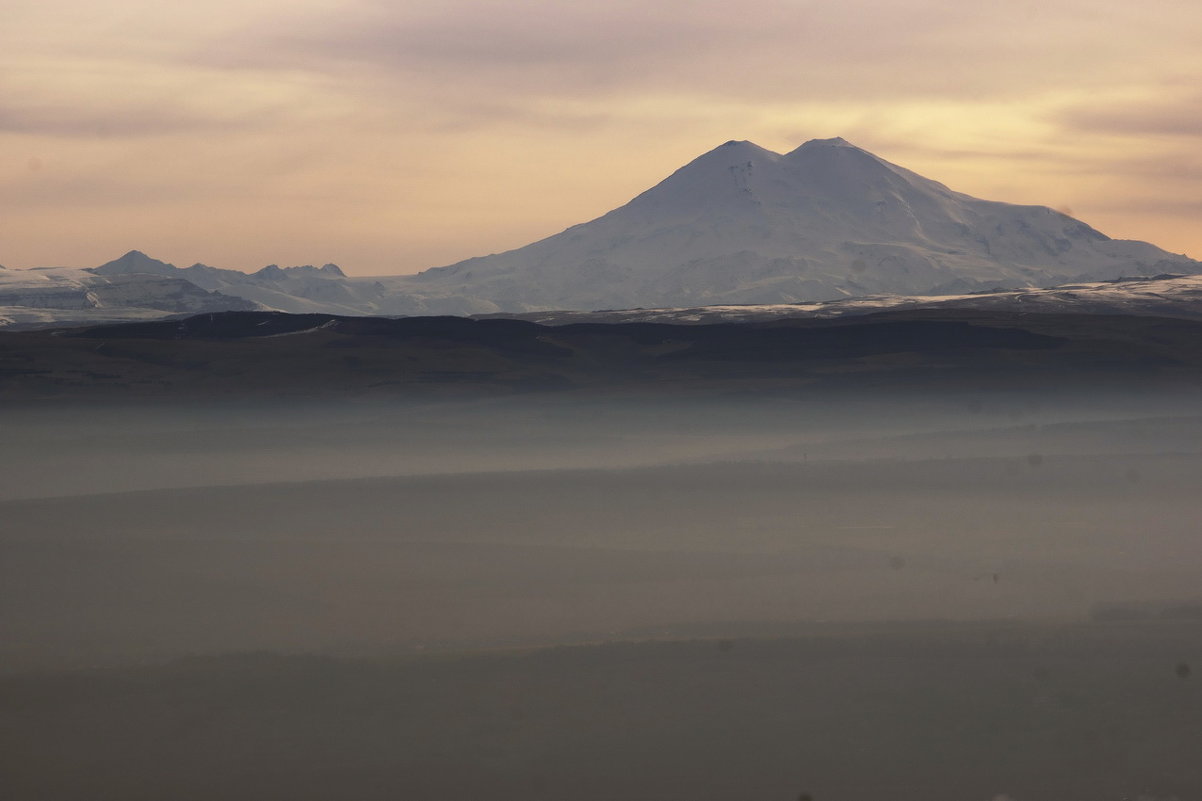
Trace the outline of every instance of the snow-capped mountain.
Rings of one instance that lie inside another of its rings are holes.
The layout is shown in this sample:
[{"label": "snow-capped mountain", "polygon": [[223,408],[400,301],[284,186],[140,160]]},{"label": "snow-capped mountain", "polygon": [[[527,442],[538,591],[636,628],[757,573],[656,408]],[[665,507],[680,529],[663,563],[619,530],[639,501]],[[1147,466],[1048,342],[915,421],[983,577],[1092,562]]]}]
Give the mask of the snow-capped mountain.
[{"label": "snow-capped mountain", "polygon": [[[675,310],[733,304],[797,304],[865,297],[831,311],[884,304],[958,303],[929,298],[999,289],[1017,290],[1165,274],[1202,274],[1201,263],[1142,242],[1111,239],[1082,222],[1043,206],[1024,206],[974,199],[836,138],[813,140],[782,156],[749,142],[729,142],[703,155],[618,209],[528,246],[408,276],[349,278],[336,266],[268,267],[249,273],[197,264],[182,269],[135,251],[90,270],[0,270],[0,325],[146,318],[188,311],[258,308],[288,312],[386,316],[648,308]],[[1081,302],[1060,295],[1019,294],[1014,297],[1036,303]],[[978,294],[962,302],[974,307],[983,302]]]},{"label": "snow-capped mountain", "polygon": [[[0,328],[152,319],[176,314],[264,309],[299,314],[310,313],[393,316],[445,312],[445,305],[432,309],[420,298],[385,287],[384,282],[408,279],[348,278],[337,265],[286,267],[270,265],[252,273],[197,264],[182,269],[135,250],[95,268],[45,268],[10,270],[0,267]],[[473,301],[458,301],[456,309],[477,310]]]},{"label": "snow-capped mountain", "polygon": [[262,306],[245,299],[203,289],[188,280],[172,275],[128,274],[102,275],[93,270],[68,268],[51,268],[16,270],[0,268],[0,327],[15,325],[55,324],[65,322],[90,323],[159,318],[175,314],[191,314],[221,311],[255,310]]},{"label": "snow-capped mountain", "polygon": [[748,142],[729,142],[699,157],[629,203],[597,219],[522,248],[426,271],[394,289],[427,298],[472,299],[504,309],[589,309],[813,301],[876,294],[940,294],[1002,287],[1017,288],[1155,274],[1202,272],[1202,264],[1142,242],[1114,240],[1075,219],[1043,206],[1023,206],[974,199],[884,160],[839,138],[810,141],[784,156]]}]

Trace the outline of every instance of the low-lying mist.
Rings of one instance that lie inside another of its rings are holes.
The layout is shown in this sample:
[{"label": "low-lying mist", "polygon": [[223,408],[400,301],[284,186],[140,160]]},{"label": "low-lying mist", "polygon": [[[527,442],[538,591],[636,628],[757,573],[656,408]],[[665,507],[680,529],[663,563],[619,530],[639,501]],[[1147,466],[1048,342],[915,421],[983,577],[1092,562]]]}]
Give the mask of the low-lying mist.
[{"label": "low-lying mist", "polygon": [[0,440],[0,796],[17,799],[458,799],[764,799],[1093,801],[1113,798],[1186,799],[1201,791],[1198,669],[1202,669],[1201,416],[1191,398],[1121,394],[858,395],[820,401],[778,397],[675,400],[593,395],[433,402],[16,407],[5,411]]},{"label": "low-lying mist", "polygon": [[1166,400],[994,398],[964,400],[879,398],[820,403],[768,399],[731,401],[538,400],[427,405],[368,405],[25,409],[6,417],[0,570],[4,595],[0,655],[7,670],[141,663],[186,655],[242,650],[370,654],[598,640],[702,630],[737,636],[747,626],[843,621],[1007,619],[1086,619],[1108,605],[1193,602],[1202,553],[1195,536],[1202,419]]}]

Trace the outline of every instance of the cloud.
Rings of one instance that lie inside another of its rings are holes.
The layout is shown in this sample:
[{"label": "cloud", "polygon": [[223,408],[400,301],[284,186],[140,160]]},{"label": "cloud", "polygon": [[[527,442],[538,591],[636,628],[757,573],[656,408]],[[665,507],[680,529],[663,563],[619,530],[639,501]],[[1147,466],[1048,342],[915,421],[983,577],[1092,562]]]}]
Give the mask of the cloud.
[{"label": "cloud", "polygon": [[[1145,140],[1149,137],[1176,138],[1202,138],[1202,116],[1198,111],[1202,106],[1202,91],[1197,89],[1198,79],[1196,75],[1188,78],[1166,76],[1156,83],[1131,87],[1120,85],[1108,91],[1063,104],[1048,115],[1048,121],[1069,135],[1088,136],[1110,136]],[[1195,66],[1197,72],[1202,72],[1202,57]]]},{"label": "cloud", "polygon": [[1076,152],[1067,152],[1051,160],[1046,166],[1048,175],[1080,176],[1142,185],[1152,194],[1167,197],[1182,193],[1196,200],[1198,183],[1202,181],[1202,154],[1188,142],[1151,142],[1141,139],[1139,148],[1133,148],[1128,140],[1110,141],[1103,137],[1091,139],[1083,135],[1068,141],[1070,145],[1076,142]]},{"label": "cloud", "polygon": [[325,70],[339,74],[368,73],[371,79],[391,78],[394,88],[436,87],[443,97],[507,94],[513,101],[525,97],[600,97],[623,93],[685,92],[700,97],[742,98],[750,101],[835,99],[853,94],[862,101],[912,97],[1018,97],[1056,85],[1084,86],[1109,82],[1121,55],[1156,55],[1137,39],[1116,43],[1112,24],[1117,4],[1056,3],[998,2],[967,4],[945,0],[861,0],[827,1],[749,0],[737,8],[716,0],[647,2],[564,3],[557,0],[417,1],[408,3],[363,2],[326,13],[263,21],[196,54],[203,62],[231,68]]},{"label": "cloud", "polygon": [[1076,105],[1058,110],[1051,120],[1067,131],[1083,134],[1107,134],[1144,137],[1150,135],[1156,136],[1198,138],[1202,136],[1202,92],[1181,92],[1176,95],[1152,102],[1144,100],[1130,101],[1126,98],[1106,98],[1089,103]]},{"label": "cloud", "polygon": [[1127,198],[1119,200],[1096,202],[1091,205],[1094,210],[1113,212],[1121,212],[1128,215],[1148,215],[1196,219],[1202,215],[1202,201],[1195,198],[1179,199],[1166,199],[1154,198]]},{"label": "cloud", "polygon": [[[145,38],[122,39],[120,48],[83,45],[89,59],[138,65],[110,78],[97,96],[122,97],[152,74],[164,83],[163,103],[154,98],[133,114],[86,110],[88,104],[60,103],[55,113],[8,114],[7,129],[85,136],[142,135],[202,127],[209,117],[220,125],[279,109],[281,119],[329,110],[354,126],[408,126],[429,131],[471,132],[494,126],[525,126],[566,131],[594,130],[644,114],[653,103],[679,111],[682,122],[696,116],[763,118],[763,108],[848,103],[886,119],[901,104],[925,101],[968,104],[961,115],[974,115],[974,106],[1012,104],[1003,114],[1021,114],[1031,99],[1061,90],[1079,99],[1118,80],[1135,81],[1188,33],[1171,13],[1183,0],[1165,0],[1166,13],[1151,16],[1114,0],[1019,0],[966,3],[944,0],[747,0],[737,8],[720,0],[619,0],[564,3],[560,0],[329,0],[284,6],[262,0],[246,0],[247,11],[226,2],[212,18],[168,29],[169,15],[140,11],[158,20],[154,33],[171,46],[152,47]],[[198,90],[213,101],[170,110]],[[1198,123],[1181,114],[1161,125],[1178,128]],[[1132,35],[1115,36],[1120,25]]]},{"label": "cloud", "polygon": [[0,132],[61,137],[98,138],[136,137],[220,129],[228,130],[230,126],[243,127],[243,122],[215,119],[208,116],[193,114],[177,109],[157,107],[89,108],[66,104],[24,105],[5,103],[0,106]]},{"label": "cloud", "polygon": [[65,56],[53,65],[35,59],[23,69],[0,72],[0,133],[99,140],[194,133],[235,132],[251,130],[277,123],[304,91],[275,77],[269,84],[253,75],[242,75],[237,82],[222,81],[216,73],[162,64]]}]

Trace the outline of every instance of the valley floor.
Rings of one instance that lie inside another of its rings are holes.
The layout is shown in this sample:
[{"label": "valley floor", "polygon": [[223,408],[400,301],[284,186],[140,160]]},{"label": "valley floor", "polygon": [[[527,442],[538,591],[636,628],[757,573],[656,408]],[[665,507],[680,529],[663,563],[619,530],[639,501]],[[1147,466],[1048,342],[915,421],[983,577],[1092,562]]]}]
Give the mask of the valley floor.
[{"label": "valley floor", "polygon": [[1187,799],[1201,795],[1202,547],[1199,542],[1202,423],[1191,395],[1127,390],[1106,395],[1032,392],[874,393],[830,399],[546,395],[409,402],[231,400],[223,405],[62,403],[9,407],[0,431],[0,795],[6,799],[513,799],[816,799],[925,801]]},{"label": "valley floor", "polygon": [[825,626],[791,638],[640,642],[420,658],[399,661],[254,654],[189,659],[149,668],[0,677],[0,790],[9,799],[148,801],[152,799],[496,799],[507,801],[815,798],[848,801],[954,801],[1011,798],[1027,801],[1104,801],[1195,798],[1202,794],[1198,713],[1202,705],[1202,630],[1196,620],[1051,626],[1024,624]]}]

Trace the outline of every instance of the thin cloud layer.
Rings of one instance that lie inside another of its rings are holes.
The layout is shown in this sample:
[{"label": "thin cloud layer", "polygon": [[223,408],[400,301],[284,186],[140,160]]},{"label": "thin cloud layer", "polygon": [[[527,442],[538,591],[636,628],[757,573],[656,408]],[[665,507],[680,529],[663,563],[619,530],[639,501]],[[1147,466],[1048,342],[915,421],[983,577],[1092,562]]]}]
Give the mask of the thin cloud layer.
[{"label": "thin cloud layer", "polygon": [[[229,63],[322,70],[323,62],[365,66],[376,74],[391,72],[396,80],[443,80],[448,93],[503,88],[516,97],[625,91],[675,91],[766,100],[833,99],[854,91],[858,97],[973,97],[987,90],[994,99],[1045,90],[1066,83],[1075,88],[1111,84],[1117,76],[1137,77],[1165,46],[1197,44],[1197,37],[1169,20],[1115,4],[1111,9],[1083,3],[960,3],[947,0],[850,0],[838,3],[753,0],[738,7],[712,0],[650,4],[635,2],[568,4],[546,0],[511,0],[507,2],[361,3],[353,8],[247,31],[226,50]],[[1125,26],[1127,36],[1116,37],[1117,26]]]},{"label": "thin cloud layer", "polygon": [[1077,134],[1108,134],[1136,137],[1164,136],[1191,139],[1202,139],[1202,93],[1192,90],[1174,93],[1163,99],[1135,99],[1127,103],[1093,102],[1061,109],[1055,121],[1064,128]]}]

